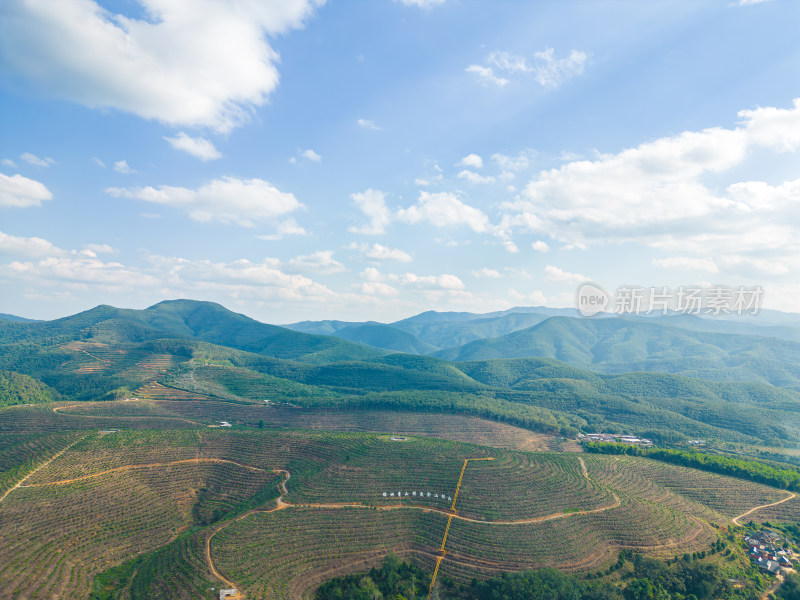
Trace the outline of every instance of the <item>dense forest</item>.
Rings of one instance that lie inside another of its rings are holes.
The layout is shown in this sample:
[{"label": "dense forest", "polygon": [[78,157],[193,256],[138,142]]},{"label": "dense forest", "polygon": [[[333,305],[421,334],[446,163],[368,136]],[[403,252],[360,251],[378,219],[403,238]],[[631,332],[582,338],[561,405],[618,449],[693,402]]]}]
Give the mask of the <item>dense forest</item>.
[{"label": "dense forest", "polygon": [[28,376],[10,371],[0,371],[0,407],[12,406],[20,404],[31,404],[54,401],[55,397],[54,391],[44,384]]},{"label": "dense forest", "polygon": [[661,461],[757,482],[787,490],[800,491],[800,472],[791,468],[778,468],[753,460],[747,460],[699,452],[658,448],[644,448],[637,446],[623,444],[596,442],[584,443],[584,448],[587,452],[609,454],[621,454],[645,457]]},{"label": "dense forest", "polygon": [[[717,564],[704,560],[705,555],[688,555],[668,561],[664,561],[623,550],[618,561],[605,572],[594,574],[598,576],[619,572],[621,578],[596,581],[591,573],[586,578],[552,569],[544,569],[515,573],[507,573],[482,581],[474,580],[468,585],[457,585],[446,578],[438,581],[433,593],[441,599],[448,598],[466,600],[707,600],[722,598],[755,600],[761,597],[765,583],[755,570],[747,569],[740,573],[735,586],[731,584],[731,572],[722,570]],[[427,587],[421,590],[421,583],[430,581],[421,570],[390,555],[380,567],[373,568],[369,573],[356,574],[328,581],[317,591],[316,600],[408,600],[426,597]],[[715,554],[725,546],[720,540],[712,548],[711,553]],[[791,589],[800,589],[792,579]],[[785,600],[794,600],[796,596],[786,595]]]}]

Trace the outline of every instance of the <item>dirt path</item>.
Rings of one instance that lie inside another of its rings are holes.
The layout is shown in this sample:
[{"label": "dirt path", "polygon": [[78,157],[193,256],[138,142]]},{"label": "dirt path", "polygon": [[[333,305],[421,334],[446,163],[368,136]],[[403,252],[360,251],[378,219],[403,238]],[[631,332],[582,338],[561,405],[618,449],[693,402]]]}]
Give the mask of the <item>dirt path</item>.
[{"label": "dirt path", "polygon": [[192,424],[198,426],[203,426],[203,424],[183,417],[162,415],[157,414],[153,415],[96,415],[65,412],[60,412],[72,408],[85,408],[86,404],[71,404],[71,405],[52,407],[53,413],[61,414],[68,416],[83,418],[102,419],[114,419],[118,420],[133,419],[167,419],[180,421]]},{"label": "dirt path", "polygon": [[[38,487],[54,485],[64,485],[102,476],[110,473],[152,468],[173,466],[182,464],[201,463],[224,464],[232,464],[246,469],[251,471],[262,472],[272,472],[269,470],[255,467],[234,461],[225,459],[209,458],[192,458],[164,463],[153,463],[134,465],[127,465],[110,469],[103,471],[74,478],[26,485],[22,485],[18,484],[17,487]],[[32,471],[26,478],[33,474]]]},{"label": "dirt path", "polygon": [[740,526],[741,524],[739,520],[761,509],[776,506],[786,502],[796,497],[796,493],[789,492],[789,496],[779,501],[773,503],[757,506],[738,516],[733,518],[732,521],[735,525]]},{"label": "dirt path", "polygon": [[55,454],[50,458],[38,466],[23,477],[11,488],[4,493],[0,499],[1,504],[9,494],[15,490],[22,487],[30,487],[23,484],[27,479],[59,457],[65,452],[87,437],[88,435],[80,438],[71,444],[67,446]]}]

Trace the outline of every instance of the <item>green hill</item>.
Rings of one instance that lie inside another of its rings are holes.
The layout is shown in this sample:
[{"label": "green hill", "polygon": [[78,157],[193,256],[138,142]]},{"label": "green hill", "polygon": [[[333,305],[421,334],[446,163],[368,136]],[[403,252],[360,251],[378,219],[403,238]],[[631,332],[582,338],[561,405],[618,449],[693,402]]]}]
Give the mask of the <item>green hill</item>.
[{"label": "green hill", "polygon": [[0,407],[4,407],[22,404],[35,404],[54,401],[57,397],[57,393],[42,382],[22,374],[10,371],[0,371]]},{"label": "green hill", "polygon": [[464,321],[422,321],[400,322],[392,325],[415,336],[422,341],[442,349],[457,347],[479,339],[498,337],[512,332],[531,327],[545,320],[548,316],[538,313],[512,313],[497,317],[481,318]]},{"label": "green hill", "polygon": [[677,374],[714,381],[754,381],[789,387],[800,386],[800,378],[796,366],[800,361],[800,343],[757,336],[693,331],[649,321],[622,318],[586,319],[553,317],[533,327],[496,338],[473,341],[460,347],[436,352],[436,356],[450,360],[462,361],[501,358],[545,357],[554,358],[572,365],[606,373],[620,373],[636,371],[650,371]]},{"label": "green hill", "polygon": [[78,340],[106,343],[137,343],[162,339],[193,339],[256,353],[319,364],[337,360],[379,357],[383,352],[332,337],[310,335],[263,323],[229,310],[216,303],[187,300],[174,300],[159,303],[144,310],[120,309],[103,305],[76,315],[52,321],[29,323],[0,322],[0,337],[6,346],[9,342],[24,342],[50,345]]},{"label": "green hill", "polygon": [[410,333],[388,325],[368,323],[348,326],[336,331],[333,335],[340,338],[369,345],[374,347],[412,354],[427,354],[437,351],[438,347],[422,341]]}]

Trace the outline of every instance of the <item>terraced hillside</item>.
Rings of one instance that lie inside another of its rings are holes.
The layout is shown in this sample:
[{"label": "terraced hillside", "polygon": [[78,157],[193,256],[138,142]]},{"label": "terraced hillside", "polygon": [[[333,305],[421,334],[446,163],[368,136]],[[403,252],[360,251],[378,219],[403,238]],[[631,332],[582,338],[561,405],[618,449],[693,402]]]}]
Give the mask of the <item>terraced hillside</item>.
[{"label": "terraced hillside", "polygon": [[[639,458],[544,452],[527,453],[417,436],[395,441],[391,435],[268,429],[230,430],[206,428],[92,431],[58,434],[0,434],[5,468],[27,465],[10,478],[0,508],[0,581],[13,581],[12,598],[85,598],[95,582],[117,582],[130,598],[207,597],[210,588],[233,583],[248,598],[306,598],[322,580],[373,564],[391,550],[429,569],[434,565],[449,517],[453,517],[440,572],[461,582],[503,571],[553,565],[578,572],[610,563],[621,547],[664,556],[706,549],[716,539],[714,528],[753,507],[786,497],[784,492],[760,485]],[[464,458],[493,457],[492,461],[470,462],[464,471],[455,512],[451,508]]]}]

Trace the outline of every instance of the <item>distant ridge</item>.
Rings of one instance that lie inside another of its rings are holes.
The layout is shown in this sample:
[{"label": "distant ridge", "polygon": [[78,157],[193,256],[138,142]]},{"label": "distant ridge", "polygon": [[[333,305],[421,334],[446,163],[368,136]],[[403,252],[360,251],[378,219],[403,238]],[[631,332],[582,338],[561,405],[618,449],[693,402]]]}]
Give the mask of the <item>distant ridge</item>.
[{"label": "distant ridge", "polygon": [[15,322],[36,322],[39,320],[31,319],[27,318],[5,313],[0,313],[0,320]]}]

